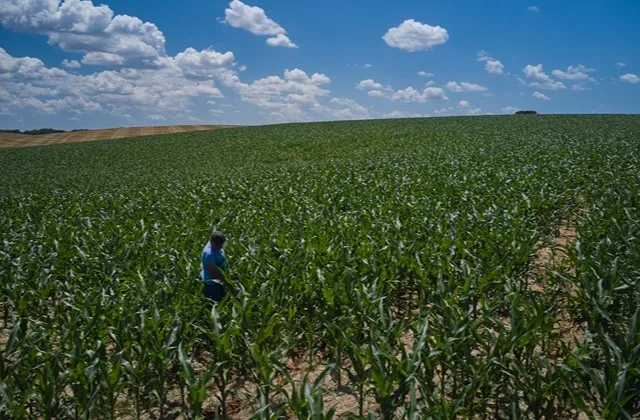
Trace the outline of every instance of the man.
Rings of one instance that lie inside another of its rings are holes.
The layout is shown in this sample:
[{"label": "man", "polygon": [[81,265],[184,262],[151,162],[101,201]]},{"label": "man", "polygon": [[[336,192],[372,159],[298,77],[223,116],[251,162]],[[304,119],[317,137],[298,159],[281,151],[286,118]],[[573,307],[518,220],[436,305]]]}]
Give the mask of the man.
[{"label": "man", "polygon": [[220,302],[225,294],[224,287],[225,276],[224,271],[228,266],[223,248],[226,241],[225,236],[220,232],[214,230],[211,235],[207,244],[204,248],[201,256],[202,264],[201,278],[204,283],[204,295],[208,298],[216,302]]}]

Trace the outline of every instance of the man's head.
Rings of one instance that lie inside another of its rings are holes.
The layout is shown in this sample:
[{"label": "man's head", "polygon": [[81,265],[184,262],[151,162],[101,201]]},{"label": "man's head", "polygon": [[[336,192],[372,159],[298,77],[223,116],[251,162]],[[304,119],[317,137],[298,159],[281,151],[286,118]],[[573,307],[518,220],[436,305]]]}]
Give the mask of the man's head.
[{"label": "man's head", "polygon": [[223,233],[219,231],[214,230],[211,234],[210,239],[211,244],[217,249],[222,249],[226,241],[226,239]]}]

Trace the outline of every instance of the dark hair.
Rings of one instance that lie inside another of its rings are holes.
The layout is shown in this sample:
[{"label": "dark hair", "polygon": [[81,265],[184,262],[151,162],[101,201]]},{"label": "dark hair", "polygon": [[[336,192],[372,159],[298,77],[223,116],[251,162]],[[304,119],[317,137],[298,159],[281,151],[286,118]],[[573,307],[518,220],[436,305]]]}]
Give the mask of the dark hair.
[{"label": "dark hair", "polygon": [[211,242],[219,246],[221,246],[226,242],[226,238],[222,232],[215,230],[211,233],[210,240]]}]

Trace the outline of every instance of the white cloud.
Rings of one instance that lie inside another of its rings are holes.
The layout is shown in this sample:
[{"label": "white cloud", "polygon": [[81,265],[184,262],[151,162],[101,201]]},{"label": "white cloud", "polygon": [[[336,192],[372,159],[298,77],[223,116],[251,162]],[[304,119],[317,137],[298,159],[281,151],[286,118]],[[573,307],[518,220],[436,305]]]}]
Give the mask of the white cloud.
[{"label": "white cloud", "polygon": [[503,108],[502,107],[502,112],[506,114],[513,114],[518,111],[520,109],[512,106],[508,106]]},{"label": "white cloud", "polygon": [[329,108],[329,114],[336,118],[345,119],[363,119],[370,118],[370,114],[368,109],[354,100],[347,98],[337,98],[333,97],[329,102],[329,104],[341,106],[344,108],[338,109]]},{"label": "white cloud", "polygon": [[535,66],[531,65],[527,65],[523,70],[523,71],[528,78],[531,78],[541,82],[549,82],[553,80],[543,71],[543,66],[540,64]]},{"label": "white cloud", "polygon": [[483,114],[482,109],[478,107],[479,108],[473,108],[468,110],[468,115],[479,115]]},{"label": "white cloud", "polygon": [[523,73],[529,78],[535,81],[529,84],[530,87],[535,87],[543,89],[555,90],[562,89],[566,89],[566,85],[559,81],[555,81],[548,75],[544,72],[542,64],[536,65],[528,65],[523,69]]},{"label": "white cloud", "polygon": [[211,109],[207,111],[212,114],[214,116],[221,116],[225,114],[224,110],[216,109]]},{"label": "white cloud", "polygon": [[371,79],[360,81],[355,87],[360,90],[368,90],[368,96],[373,97],[379,97],[389,99],[394,101],[420,103],[424,103],[432,99],[437,99],[444,100],[448,99],[445,94],[443,89],[436,87],[432,87],[430,83],[427,83],[427,86],[421,90],[410,86],[404,89],[396,90],[389,86],[385,86]]},{"label": "white cloud", "polygon": [[435,81],[431,80],[429,81],[425,84],[426,87],[430,87],[435,85],[436,84]]},{"label": "white cloud", "polygon": [[449,90],[460,93],[461,92],[482,92],[489,90],[485,87],[477,84],[466,82],[455,82],[449,81],[446,86]]},{"label": "white cloud", "polygon": [[546,101],[550,101],[551,99],[547,96],[541,93],[536,91],[531,95],[535,98],[539,100]]},{"label": "white cloud", "polygon": [[216,103],[217,102],[213,100],[209,100],[205,102],[210,105],[215,105]]},{"label": "white cloud", "polygon": [[383,114],[382,117],[385,118],[393,119],[398,118],[420,118],[427,117],[430,115],[426,114],[422,114],[395,110],[391,112]]},{"label": "white cloud", "polygon": [[159,114],[151,114],[153,115],[148,115],[147,118],[154,121],[158,121],[165,120],[165,117]]},{"label": "white cloud", "polygon": [[279,34],[274,37],[268,38],[265,42],[270,46],[277,47],[294,48],[298,48],[298,46],[289,39],[289,37],[283,34]]},{"label": "white cloud", "polygon": [[477,61],[485,62],[485,71],[491,74],[504,74],[504,65],[498,60],[492,58],[487,51],[481,50],[477,52]]},{"label": "white cloud", "polygon": [[529,6],[528,8],[527,6],[527,11],[534,12],[539,12],[539,8],[536,6]]},{"label": "white cloud", "polygon": [[373,65],[368,63],[364,65],[364,68],[367,69],[373,67],[371,66]]},{"label": "white cloud", "polygon": [[193,116],[190,116],[186,119],[188,119],[188,121],[197,123],[201,123],[202,121],[201,119]]},{"label": "white cloud", "polygon": [[363,90],[379,90],[383,88],[382,84],[378,83],[371,79],[361,80],[356,86],[356,89]]},{"label": "white cloud", "polygon": [[332,109],[321,103],[321,98],[328,96],[329,91],[322,86],[331,83],[330,78],[323,74],[316,73],[310,76],[302,70],[296,69],[284,71],[284,78],[277,76],[269,76],[255,81],[249,84],[241,82],[236,78],[232,79],[227,85],[238,93],[243,101],[256,106],[260,109],[260,113],[273,121],[305,121],[313,119],[334,118],[349,118],[348,115],[338,114],[339,110]]},{"label": "white cloud", "polygon": [[572,90],[575,91],[583,91],[591,89],[581,84],[573,84],[572,86]]},{"label": "white cloud", "polygon": [[69,121],[79,121],[81,120],[77,117],[71,117],[70,116]]},{"label": "white cloud", "polygon": [[408,19],[397,27],[390,28],[382,38],[389,46],[411,52],[422,51],[426,51],[438,45],[444,44],[448,39],[449,36],[447,30],[439,26],[432,26],[418,22],[413,19]]},{"label": "white cloud", "polygon": [[286,30],[277,23],[268,17],[262,8],[255,6],[250,6],[239,0],[232,0],[225,12],[225,17],[224,22],[235,28],[243,29],[248,31],[255,35],[271,36],[265,41],[269,46],[291,48],[298,48],[296,44],[286,35]]},{"label": "white cloud", "polygon": [[435,87],[426,87],[424,90],[420,91],[412,87],[409,87],[393,92],[388,96],[391,100],[396,101],[407,102],[424,103],[431,99],[438,99],[440,100],[447,99],[443,89]]},{"label": "white cloud", "polygon": [[623,62],[618,62],[617,61],[616,66],[620,68],[628,66],[627,65],[627,64]]},{"label": "white cloud", "polygon": [[485,69],[488,73],[493,74],[503,74],[504,70],[504,65],[498,60],[491,60],[491,59],[486,61],[485,65]]},{"label": "white cloud", "polygon": [[125,58],[120,55],[116,54],[107,53],[101,52],[88,52],[82,59],[82,63],[88,65],[116,66],[122,66],[125,62]]},{"label": "white cloud", "polygon": [[433,73],[423,71],[419,71],[418,74],[419,76],[426,77],[432,77],[433,75]]},{"label": "white cloud", "polygon": [[72,60],[64,59],[61,63],[62,66],[69,69],[76,69],[81,67],[81,63],[76,60]]},{"label": "white cloud", "polygon": [[470,107],[470,103],[469,102],[465,100],[460,100],[458,104],[460,108],[468,108]]},{"label": "white cloud", "polygon": [[631,84],[636,84],[640,82],[640,78],[639,76],[635,74],[627,73],[627,74],[620,76],[619,77],[620,80]]},{"label": "white cloud", "polygon": [[492,58],[487,51],[483,50],[481,50],[477,52],[477,61],[486,61],[492,59]]},{"label": "white cloud", "polygon": [[232,0],[225,12],[225,22],[235,28],[245,29],[256,35],[265,35],[274,36],[280,34],[285,34],[286,32],[281,26],[267,16],[262,8],[254,6],[249,6],[238,0]]},{"label": "white cloud", "polygon": [[[13,30],[46,35],[50,44],[59,46],[64,51],[92,54],[86,61],[95,63],[100,54],[109,54],[108,63],[117,62],[133,65],[151,66],[157,64],[158,58],[165,56],[165,39],[163,33],[153,24],[128,15],[117,15],[106,5],[95,6],[91,1],[67,0],[61,2],[57,0],[39,0],[27,1],[11,0],[0,5],[0,23],[5,27]],[[115,60],[112,56],[118,56],[120,60]]]},{"label": "white cloud", "polygon": [[595,82],[595,79],[591,78],[587,73],[596,71],[594,69],[588,68],[582,64],[577,66],[569,66],[566,72],[557,69],[552,71],[552,75],[560,79],[569,80],[583,80],[587,79],[591,81]]},{"label": "white cloud", "polygon": [[447,108],[442,108],[434,111],[434,114],[439,115],[450,113],[455,110],[454,109],[453,107],[445,107]]},{"label": "white cloud", "polygon": [[[4,108],[19,109],[32,109],[38,113],[55,114],[61,112],[84,113],[97,112],[120,117],[131,114],[131,110],[135,109],[144,114],[156,114],[181,110],[188,110],[192,104],[191,99],[197,97],[211,99],[223,97],[222,93],[214,85],[214,79],[195,79],[185,74],[176,60],[167,57],[165,66],[154,69],[135,69],[127,68],[116,71],[102,71],[85,75],[71,73],[57,68],[47,68],[41,60],[29,57],[16,58],[8,54],[4,49],[0,48],[0,79],[4,81],[6,98],[0,102],[0,113]],[[215,67],[217,80],[224,81],[233,74],[230,64],[227,68]]]}]

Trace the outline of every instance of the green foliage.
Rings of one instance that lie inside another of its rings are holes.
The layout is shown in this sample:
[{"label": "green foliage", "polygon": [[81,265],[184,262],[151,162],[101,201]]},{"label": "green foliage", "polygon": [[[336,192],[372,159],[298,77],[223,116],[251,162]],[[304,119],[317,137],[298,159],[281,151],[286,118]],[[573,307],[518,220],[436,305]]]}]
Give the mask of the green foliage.
[{"label": "green foliage", "polygon": [[[637,418],[640,383],[640,328],[638,324],[640,265],[640,118],[636,116],[537,116],[533,118],[498,117],[371,121],[280,125],[0,151],[0,323],[0,417],[111,418],[121,415],[164,417],[174,411],[188,417],[229,416],[228,406],[249,405],[255,418],[274,418],[286,412],[303,418],[332,418],[338,409],[321,398],[339,383],[356,402],[353,416],[396,418],[514,418],[569,417],[580,411],[604,418]],[[226,232],[232,292],[216,307],[203,300],[199,276],[201,251],[213,227]],[[531,279],[536,250],[547,243],[564,219],[576,222],[580,241],[567,247],[569,269]],[[294,380],[289,361],[308,350],[298,369],[310,368],[318,354],[327,364],[320,376]],[[558,325],[568,311],[585,338],[576,346],[563,345]],[[531,290],[533,281],[545,284],[545,294]]]}]

